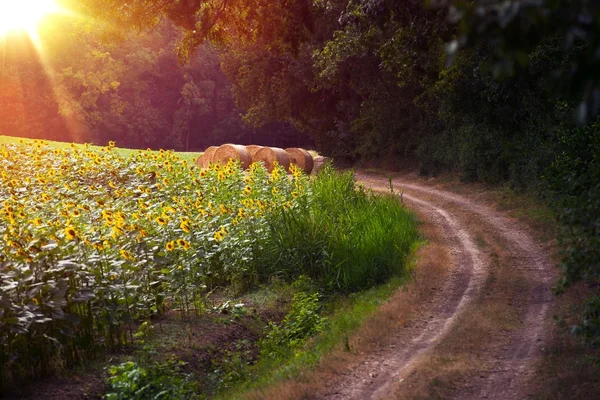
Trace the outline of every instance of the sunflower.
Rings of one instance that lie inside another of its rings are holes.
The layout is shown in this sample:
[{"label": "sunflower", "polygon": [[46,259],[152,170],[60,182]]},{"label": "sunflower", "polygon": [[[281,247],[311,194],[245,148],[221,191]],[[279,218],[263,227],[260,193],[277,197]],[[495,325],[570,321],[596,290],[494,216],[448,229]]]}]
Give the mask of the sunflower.
[{"label": "sunflower", "polygon": [[173,251],[175,247],[175,242],[173,241],[166,243],[166,247],[165,245],[167,251]]},{"label": "sunflower", "polygon": [[187,251],[188,250],[191,248],[191,243],[183,239],[178,239],[177,242],[178,245],[182,248]]},{"label": "sunflower", "polygon": [[219,209],[220,213],[223,215],[230,213],[230,211],[224,204],[220,204]]},{"label": "sunflower", "polygon": [[215,241],[219,242],[223,240],[225,237],[227,233],[225,227],[221,227],[221,228],[219,231],[215,232],[214,237]]},{"label": "sunflower", "polygon": [[160,224],[161,225],[165,225],[167,224],[167,220],[164,217],[160,216],[156,218],[156,222]]},{"label": "sunflower", "polygon": [[72,226],[67,226],[64,231],[65,232],[65,236],[67,240],[73,240],[77,238],[77,233],[76,229]]},{"label": "sunflower", "polygon": [[185,233],[190,233],[191,231],[190,226],[188,221],[185,220],[181,222],[180,227]]},{"label": "sunflower", "polygon": [[127,250],[121,249],[120,252],[121,256],[126,260],[131,261],[135,261],[135,258],[132,253],[128,252]]},{"label": "sunflower", "polygon": [[124,234],[124,233],[123,229],[122,229],[117,226],[113,226],[112,229],[111,237],[116,240],[116,239]]}]

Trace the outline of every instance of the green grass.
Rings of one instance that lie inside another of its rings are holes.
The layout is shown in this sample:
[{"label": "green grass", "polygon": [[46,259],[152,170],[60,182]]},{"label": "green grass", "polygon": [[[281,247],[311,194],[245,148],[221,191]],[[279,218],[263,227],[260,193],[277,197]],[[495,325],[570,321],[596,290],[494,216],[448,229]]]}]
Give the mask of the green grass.
[{"label": "green grass", "polygon": [[278,276],[290,282],[302,274],[324,284],[328,291],[348,293],[359,291],[383,283],[393,276],[403,272],[404,264],[412,245],[418,239],[415,216],[398,203],[397,199],[387,196],[377,196],[356,188],[353,172],[338,173],[330,166],[326,166],[311,183],[309,202],[298,204],[302,211],[293,213],[283,212],[279,217],[270,221],[270,231],[262,252],[259,256],[259,273],[264,276]]},{"label": "green grass", "polygon": [[[346,347],[348,338],[360,328],[368,319],[383,304],[401,287],[405,284],[408,278],[406,276],[394,277],[387,282],[372,288],[350,296],[338,297],[329,302],[328,322],[325,329],[319,334],[300,348],[285,352],[275,359],[262,359],[246,371],[245,380],[229,390],[218,395],[216,399],[235,399],[242,398],[243,394],[250,390],[261,389],[275,385],[280,382],[298,377],[303,372],[312,369],[328,354],[334,349]],[[417,243],[413,243],[413,250],[417,247]]]}]

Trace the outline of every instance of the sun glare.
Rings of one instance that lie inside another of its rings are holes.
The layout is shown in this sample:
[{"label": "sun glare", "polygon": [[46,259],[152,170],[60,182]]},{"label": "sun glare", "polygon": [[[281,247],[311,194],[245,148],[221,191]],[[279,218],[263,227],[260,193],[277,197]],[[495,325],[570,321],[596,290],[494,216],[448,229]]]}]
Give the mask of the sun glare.
[{"label": "sun glare", "polygon": [[32,36],[36,34],[37,27],[41,20],[48,15],[61,11],[55,0],[0,0],[0,37],[14,31],[25,31]]}]

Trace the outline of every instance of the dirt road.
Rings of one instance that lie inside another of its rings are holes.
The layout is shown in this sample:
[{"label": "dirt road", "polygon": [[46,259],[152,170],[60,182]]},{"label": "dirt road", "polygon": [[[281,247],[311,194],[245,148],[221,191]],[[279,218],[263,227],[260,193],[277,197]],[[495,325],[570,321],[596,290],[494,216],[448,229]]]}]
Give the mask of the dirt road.
[{"label": "dirt road", "polygon": [[[398,398],[521,399],[531,395],[530,379],[535,373],[535,363],[543,350],[550,324],[548,310],[552,299],[551,286],[556,274],[549,257],[524,226],[487,206],[464,197],[429,185],[417,179],[398,178],[393,180],[394,189],[402,194],[402,200],[423,218],[438,228],[440,237],[450,254],[446,274],[437,284],[423,312],[415,314],[375,351],[365,355],[360,363],[347,369],[339,379],[333,379],[318,397],[322,399],[379,399]],[[358,173],[357,179],[372,190],[390,191],[387,178]]]}]

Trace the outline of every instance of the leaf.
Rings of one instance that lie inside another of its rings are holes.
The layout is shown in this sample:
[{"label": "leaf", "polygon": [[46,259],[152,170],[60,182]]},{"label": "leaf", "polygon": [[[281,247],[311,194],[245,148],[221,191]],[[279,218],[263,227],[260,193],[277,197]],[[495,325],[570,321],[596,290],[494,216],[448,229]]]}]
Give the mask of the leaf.
[{"label": "leaf", "polygon": [[88,289],[82,289],[74,296],[72,300],[75,302],[85,302],[91,300],[95,298],[94,292],[92,290]]},{"label": "leaf", "polygon": [[9,282],[9,283],[2,286],[0,286],[0,290],[5,291],[9,291],[15,289],[18,285],[18,283],[16,282]]}]

